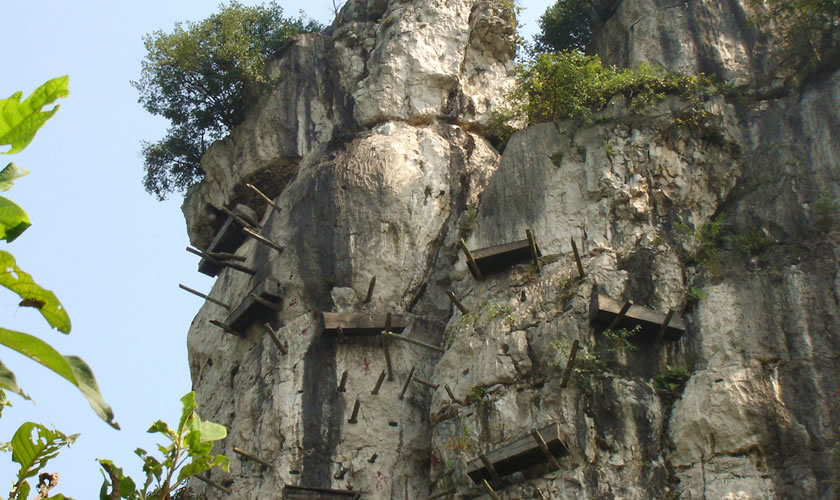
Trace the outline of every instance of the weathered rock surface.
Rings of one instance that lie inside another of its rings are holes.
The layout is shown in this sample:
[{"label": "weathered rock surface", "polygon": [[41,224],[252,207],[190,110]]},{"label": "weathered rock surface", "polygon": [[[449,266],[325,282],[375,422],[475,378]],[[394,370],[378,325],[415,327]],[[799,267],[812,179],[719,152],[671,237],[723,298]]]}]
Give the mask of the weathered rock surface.
[{"label": "weathered rock surface", "polygon": [[[188,196],[184,209],[193,243],[202,247],[212,237],[216,210],[244,200],[261,213],[260,234],[284,246],[282,253],[250,238],[235,251],[257,272],[252,276],[229,268],[220,273],[210,295],[236,306],[265,277],[283,283],[282,310],[256,315],[240,337],[224,332],[209,320],[224,321],[229,311],[208,301],[198,313],[189,333],[190,368],[204,417],[227,425],[230,434],[218,450],[231,456],[236,446],[273,463],[273,468],[234,458],[230,473],[214,471],[211,477],[232,489],[234,498],[277,498],[285,484],[363,491],[363,498],[415,499],[454,489],[462,499],[485,494],[464,473],[469,461],[549,423],[559,423],[569,447],[557,471],[544,464],[507,476],[495,489],[501,498],[834,498],[837,473],[831,458],[840,421],[837,389],[840,385],[840,224],[840,74],[786,98],[734,104],[717,97],[706,102],[707,120],[701,127],[679,126],[674,119],[685,104],[673,97],[632,112],[619,97],[589,122],[541,123],[515,134],[500,156],[480,134],[488,112],[509,83],[511,30],[501,1],[410,2],[362,0],[349,3],[327,34],[304,37],[273,66],[288,76],[228,139],[214,146],[204,159],[208,178]],[[662,62],[696,71],[712,32],[723,32],[709,57],[736,78],[759,81],[763,64],[738,47],[738,29],[712,15],[727,17],[742,3],[649,3],[627,0],[613,4],[616,14],[603,41],[668,18],[668,36],[698,42]],[[663,312],[674,309],[688,325],[681,339],[621,347],[589,323],[594,292]],[[347,337],[344,343],[325,335],[317,311],[407,314],[406,337],[442,348],[444,352],[385,338],[395,377],[371,393],[386,364],[381,338]],[[474,279],[457,244],[462,238],[472,250],[525,238],[525,228],[534,230],[543,255],[540,273],[529,260]],[[572,341],[583,346],[568,387],[559,387]],[[626,37],[627,65],[648,58],[636,31]],[[246,192],[245,182],[253,182],[275,199],[280,209],[270,209]],[[708,242],[700,228],[719,223],[727,238]],[[686,384],[665,385],[671,366],[687,370]],[[263,330],[268,321],[289,351],[284,356]],[[200,482],[190,485],[202,497],[221,498],[221,494]],[[569,240],[575,239],[586,275],[580,278]],[[449,304],[448,288],[466,305],[466,314]],[[364,301],[372,277],[377,278],[371,301]],[[358,400],[357,423],[348,422]],[[346,371],[346,392],[337,390]]]}]

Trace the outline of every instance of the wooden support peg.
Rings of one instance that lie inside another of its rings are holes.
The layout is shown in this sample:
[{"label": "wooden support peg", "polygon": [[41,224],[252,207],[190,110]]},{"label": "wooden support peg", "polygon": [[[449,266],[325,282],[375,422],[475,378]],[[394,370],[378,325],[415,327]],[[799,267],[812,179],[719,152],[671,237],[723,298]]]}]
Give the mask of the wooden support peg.
[{"label": "wooden support peg", "polygon": [[384,328],[383,333],[390,333],[390,330],[392,322],[392,313],[388,312],[386,315],[385,325]]},{"label": "wooden support peg", "polygon": [[239,215],[234,212],[226,207],[222,207],[222,211],[224,212],[232,218],[244,229],[249,229],[253,227],[251,224]]},{"label": "wooden support peg", "polygon": [[399,396],[399,400],[403,400],[408,387],[412,380],[415,370],[413,366],[410,371],[407,379],[403,387]]},{"label": "wooden support peg", "polygon": [[375,463],[376,459],[378,458],[378,454],[376,453],[374,453],[367,461],[372,464]]},{"label": "wooden support peg", "polygon": [[436,390],[439,388],[440,384],[434,384],[418,377],[413,377],[413,381],[431,388],[434,390]]},{"label": "wooden support peg", "polygon": [[249,183],[245,185],[254,191],[262,198],[272,207],[279,212],[280,210],[279,206],[271,199],[261,191],[257,187]]},{"label": "wooden support peg", "polygon": [[489,460],[486,455],[482,453],[479,456],[479,458],[487,470],[494,482],[497,485],[502,483],[501,478],[497,471],[493,465]]},{"label": "wooden support peg", "polygon": [[605,330],[611,330],[617,326],[625,316],[629,310],[633,306],[632,301],[627,301],[622,307],[620,311],[610,323]]},{"label": "wooden support peg", "polygon": [[371,393],[373,395],[377,395],[379,391],[384,380],[386,373],[384,369],[380,374],[378,378],[374,388]]},{"label": "wooden support peg", "polygon": [[500,497],[495,492],[486,479],[482,479],[482,485],[483,485],[485,489],[493,500],[500,500]]},{"label": "wooden support peg", "polygon": [[344,344],[345,339],[344,334],[343,327],[340,325],[337,326],[337,331],[339,342],[340,344]]},{"label": "wooden support peg", "polygon": [[580,257],[574,238],[572,238],[571,241],[572,248],[577,267],[578,268],[579,276],[582,280],[585,276],[585,274]]},{"label": "wooden support peg", "polygon": [[445,390],[449,397],[454,403],[461,404],[461,402],[457,399],[455,397],[450,387],[446,384],[444,386]]},{"label": "wooden support peg", "polygon": [[357,400],[356,398],[353,410],[350,418],[347,422],[351,424],[356,424],[357,422],[357,418],[360,406],[360,402],[358,398]]},{"label": "wooden support peg", "polygon": [[203,475],[198,474],[194,476],[200,480],[204,482],[210,486],[220,490],[229,495],[233,492],[228,488],[227,488]]},{"label": "wooden support peg", "polygon": [[372,299],[374,289],[376,282],[376,276],[373,276],[370,281],[366,296],[363,302],[364,303],[369,303]]},{"label": "wooden support peg", "polygon": [[463,315],[469,314],[469,310],[459,301],[452,290],[447,290],[446,293],[450,299],[451,302],[460,310]]},{"label": "wooden support peg", "polygon": [[220,321],[216,320],[209,320],[209,323],[222,329],[227,333],[233,334],[238,336],[242,336],[241,333],[233,329],[226,324]]},{"label": "wooden support peg", "polygon": [[457,489],[449,489],[451,490],[444,491],[439,493],[425,498],[425,500],[434,500],[445,497],[451,495],[453,495],[457,493]]},{"label": "wooden support peg", "polygon": [[249,296],[256,302],[276,312],[280,312],[282,310],[282,306],[266,299],[254,293],[249,293]]},{"label": "wooden support peg", "polygon": [[284,356],[288,353],[287,349],[280,340],[276,332],[272,328],[269,323],[265,323],[264,328],[269,335],[272,340]]},{"label": "wooden support peg", "polygon": [[245,227],[243,229],[244,232],[258,241],[274,249],[280,253],[284,252],[284,247],[272,241],[261,235],[252,229]]},{"label": "wooden support peg", "polygon": [[462,237],[459,241],[459,245],[465,255],[469,269],[476,279],[484,279],[479,269],[477,264]]},{"label": "wooden support peg", "polygon": [[569,357],[563,376],[561,383],[561,388],[566,388],[572,371],[576,356],[576,354],[579,348],[579,342],[576,338],[572,345]]},{"label": "wooden support peg", "polygon": [[675,310],[670,308],[663,322],[660,327],[654,344],[655,348],[658,348],[667,330],[668,325],[674,314]]},{"label": "wooden support peg", "polygon": [[537,244],[533,233],[530,229],[526,229],[526,236],[528,240],[530,250],[532,257],[533,262],[536,267],[538,273],[541,271],[541,263],[539,259],[539,255],[537,249]]},{"label": "wooden support peg", "polygon": [[419,341],[400,335],[388,332],[383,332],[382,335],[389,338],[399,339],[400,340],[417,345],[443,353],[445,352],[442,348],[426,343]]},{"label": "wooden support peg", "polygon": [[548,499],[541,489],[537,488],[536,490],[542,500],[548,500]]},{"label": "wooden support peg", "polygon": [[198,296],[210,302],[219,305],[229,310],[233,307],[228,304],[213,298],[209,296],[182,284],[178,284],[180,288],[188,292]]},{"label": "wooden support peg", "polygon": [[210,253],[192,248],[193,247],[186,247],[187,251],[208,260],[214,264],[223,267],[227,267],[253,276],[256,272],[255,269],[239,264],[225,260],[212,257]]},{"label": "wooden support peg", "polygon": [[203,251],[204,255],[215,259],[224,260],[232,260],[242,262],[248,259],[246,256],[237,255],[233,253],[225,252],[221,252]]},{"label": "wooden support peg", "polygon": [[532,429],[531,434],[537,444],[542,452],[545,456],[547,460],[555,470],[560,468],[560,464],[551,452],[548,447],[543,437],[537,429]]},{"label": "wooden support peg", "polygon": [[272,464],[256,456],[245,451],[240,449],[241,448],[234,447],[233,450],[236,453],[241,456],[259,463],[269,468],[273,468]]},{"label": "wooden support peg", "polygon": [[345,370],[342,374],[338,388],[338,392],[346,392],[346,384],[348,376],[348,372],[349,371]]},{"label": "wooden support peg", "polygon": [[388,348],[388,345],[383,335],[381,342],[381,346],[383,349],[384,354],[386,363],[387,375],[389,381],[393,381],[393,372],[391,360]]},{"label": "wooden support peg", "polygon": [[417,291],[413,296],[408,305],[406,309],[409,313],[414,308],[421,298],[427,287],[427,283],[423,282]]}]

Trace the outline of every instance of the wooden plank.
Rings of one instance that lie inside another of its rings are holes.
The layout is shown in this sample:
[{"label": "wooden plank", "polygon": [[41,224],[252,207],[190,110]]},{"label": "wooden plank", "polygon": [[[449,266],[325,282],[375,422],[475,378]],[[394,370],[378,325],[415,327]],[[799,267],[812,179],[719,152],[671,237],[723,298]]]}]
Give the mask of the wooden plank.
[{"label": "wooden plank", "polygon": [[276,311],[275,308],[266,306],[266,302],[279,305],[282,298],[282,288],[279,282],[273,278],[266,278],[255,286],[245,297],[239,305],[234,308],[227,318],[225,322],[228,326],[235,330],[244,330],[252,319],[255,313],[260,313],[268,311]]},{"label": "wooden plank", "polygon": [[[637,325],[641,325],[641,332],[634,338],[644,341],[654,341],[660,329],[666,318],[666,314],[651,309],[636,305],[632,305],[627,311],[623,319],[613,328],[633,328]],[[605,294],[593,294],[590,309],[591,323],[602,328],[611,324],[621,311],[623,305]],[[679,339],[686,331],[685,321],[679,317],[672,317],[668,323],[663,337],[672,340]]]},{"label": "wooden plank", "polygon": [[361,492],[349,490],[343,490],[322,488],[304,487],[285,484],[284,487],[284,499],[291,500],[324,500],[357,499],[361,498]]},{"label": "wooden plank", "polygon": [[[321,314],[324,327],[324,334],[331,336],[337,335],[337,327],[342,326],[344,336],[372,336],[381,334],[386,324],[386,314],[345,313],[331,312],[322,312]],[[406,327],[406,321],[403,315],[399,314],[392,314],[392,321],[390,330],[393,332],[402,332]]]},{"label": "wooden plank", "polygon": [[[487,460],[492,463],[498,474],[502,476],[514,473],[535,465],[546,462],[545,456],[531,434],[527,435],[486,454]],[[562,456],[568,454],[565,437],[558,424],[554,423],[539,429],[539,433],[543,437],[550,452],[555,456]],[[489,480],[493,479],[479,457],[470,461],[467,465],[466,473],[476,484],[480,484],[484,480]]]},{"label": "wooden plank", "polygon": [[[206,250],[207,252],[216,253],[234,253],[236,249],[240,246],[245,239],[245,236],[236,223],[234,217],[228,215]],[[205,257],[199,263],[198,271],[214,278],[224,267],[215,259],[209,259]],[[237,216],[246,220],[256,220],[256,216],[253,211],[245,205],[237,204],[233,211]]]},{"label": "wooden plank", "polygon": [[[500,245],[473,250],[472,255],[480,273],[485,274],[501,270],[512,265],[532,260],[533,256],[528,238]],[[536,252],[537,256],[542,256],[539,246],[535,244]]]}]

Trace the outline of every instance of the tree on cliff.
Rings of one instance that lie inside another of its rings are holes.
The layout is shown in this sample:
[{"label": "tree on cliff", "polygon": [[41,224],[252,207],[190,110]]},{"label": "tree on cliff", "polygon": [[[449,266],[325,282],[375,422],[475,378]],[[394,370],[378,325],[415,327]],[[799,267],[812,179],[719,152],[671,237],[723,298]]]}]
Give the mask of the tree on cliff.
[{"label": "tree on cliff", "polygon": [[283,9],[275,3],[251,7],[233,1],[228,5],[221,4],[219,12],[200,22],[177,23],[171,33],[159,31],[146,35],[143,41],[148,52],[142,63],[141,78],[131,83],[140,93],[139,101],[149,113],[167,118],[171,124],[164,138],[156,142],[143,141],[142,146],[145,171],[144,184],[146,191],[163,200],[168,193],[185,190],[203,177],[199,160],[211,142],[223,137],[243,119],[248,99],[258,87],[270,84],[265,74],[265,61],[283,48],[298,34],[322,30],[322,26],[316,22],[282,17]]},{"label": "tree on cliff", "polygon": [[540,31],[535,37],[535,49],[539,52],[556,52],[568,50],[575,50],[583,52],[591,39],[593,28],[592,16],[594,9],[593,0],[558,0],[555,4],[548,8],[538,21]]}]

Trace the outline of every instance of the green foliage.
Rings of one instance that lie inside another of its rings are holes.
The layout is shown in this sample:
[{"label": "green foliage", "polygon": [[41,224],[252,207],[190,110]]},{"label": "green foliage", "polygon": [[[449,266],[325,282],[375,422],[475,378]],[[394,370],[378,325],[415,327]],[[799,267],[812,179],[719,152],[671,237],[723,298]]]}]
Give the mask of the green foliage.
[{"label": "green foliage", "polygon": [[487,394],[487,386],[479,385],[471,387],[465,399],[465,404],[469,405],[481,402]]},{"label": "green foliage", "polygon": [[488,321],[491,321],[498,317],[504,316],[507,320],[512,320],[512,309],[510,305],[498,303],[493,303],[488,309]]},{"label": "green foliage", "polygon": [[705,300],[708,296],[707,292],[703,288],[693,287],[689,289],[688,295],[690,299],[697,300]]},{"label": "green foliage", "polygon": [[[9,494],[9,500],[27,500],[31,487],[27,480],[37,476],[46,465],[49,460],[56,457],[63,446],[68,446],[74,442],[78,435],[68,436],[58,431],[49,429],[40,424],[30,422],[26,422],[19,427],[8,446],[12,452],[12,460],[20,465],[17,478]],[[39,483],[39,493],[46,493],[51,486],[48,482],[41,479]],[[55,499],[64,497],[60,495],[49,497]],[[45,494],[37,498],[47,498]]]},{"label": "green foliage", "polygon": [[654,380],[656,391],[662,396],[672,398],[677,396],[683,389],[686,383],[691,376],[691,371],[684,367],[674,367],[667,364],[665,368]]},{"label": "green foliage", "polygon": [[315,22],[283,17],[283,9],[275,2],[258,6],[247,6],[232,0],[228,5],[221,4],[219,12],[198,23],[189,22],[176,24],[172,32],[157,31],[143,38],[147,54],[142,63],[141,79],[131,83],[140,93],[139,101],[149,113],[169,119],[171,126],[164,138],[156,142],[144,142],[142,146],[146,174],[143,182],[147,191],[160,199],[172,192],[185,190],[203,177],[199,160],[211,142],[223,137],[243,120],[248,98],[256,89],[270,84],[265,74],[266,61],[281,50],[298,34],[322,30],[322,26]]},{"label": "green foliage", "polygon": [[540,31],[534,38],[536,50],[540,52],[557,52],[571,50],[583,52],[591,40],[594,26],[593,19],[595,13],[591,0],[558,0],[555,4],[549,7],[540,18],[538,22]]},{"label": "green foliage", "polygon": [[604,67],[598,56],[587,56],[579,52],[567,51],[555,53],[542,53],[518,66],[516,87],[506,97],[506,104],[495,113],[490,132],[505,142],[517,125],[529,124],[566,119],[584,119],[603,108],[613,97],[623,95],[632,109],[637,109],[663,98],[667,94],[678,94],[688,99],[688,106],[679,124],[699,124],[705,113],[702,107],[702,100],[715,90],[711,80],[703,75],[688,76],[671,73],[663,69],[644,65],[635,70]]},{"label": "green foliage", "polygon": [[722,264],[721,260],[720,249],[724,236],[724,213],[720,213],[717,217],[695,229],[688,225],[678,222],[673,224],[677,239],[684,244],[693,246],[694,250],[686,256],[689,263],[696,263],[716,276],[720,274]]},{"label": "green foliage", "polygon": [[169,500],[173,492],[191,477],[215,467],[228,471],[229,459],[223,455],[211,455],[214,442],[226,438],[226,430],[223,425],[201,420],[198,414],[194,393],[190,392],[181,399],[183,406],[182,414],[177,429],[170,428],[168,424],[159,420],[148,429],[148,433],[159,433],[170,442],[167,446],[158,445],[159,450],[163,455],[162,459],[155,458],[139,447],[135,452],[144,462],[145,481],[140,489],[133,479],[124,475],[121,468],[117,467],[109,460],[98,460],[105,472],[105,478],[99,494],[101,500],[125,499],[130,500]]},{"label": "green foliage", "polygon": [[[8,99],[0,100],[0,146],[9,145],[10,149],[7,153],[19,152],[31,142],[38,130],[59,109],[57,105],[43,112],[42,107],[51,104],[58,98],[67,96],[69,79],[65,76],[50,80],[34,91],[31,96],[21,102],[22,92],[15,93]],[[61,355],[47,343],[38,338],[26,333],[0,328],[0,343],[13,350],[41,364],[67,380],[84,394],[97,415],[115,428],[120,428],[113,420],[113,411],[104,401],[92,372],[88,365],[78,357]],[[51,327],[68,334],[72,328],[69,316],[54,293],[38,285],[31,276],[18,267],[11,253],[0,250],[0,285],[12,291],[21,298],[20,306],[32,307],[38,310]],[[0,197],[0,237],[10,243],[31,225],[28,216],[20,207],[4,197]],[[0,402],[7,404],[3,390],[8,390],[27,397],[19,387],[13,373],[0,363]],[[29,173],[11,162],[0,173],[0,190],[9,190],[16,179]]]},{"label": "green foliage", "polygon": [[801,85],[817,75],[840,68],[840,0],[752,0],[752,6],[764,5],[766,9],[754,21],[767,32],[773,32],[779,36],[781,43],[777,54],[782,66],[793,71],[793,84]]},{"label": "green foliage", "polygon": [[[633,352],[638,348],[629,340],[641,330],[642,326],[638,325],[632,329],[604,330],[601,334],[606,341],[593,347],[581,345],[576,355],[573,370],[585,383],[589,383],[594,378],[604,377],[615,365],[617,354]],[[571,349],[572,343],[568,338],[560,338],[554,345],[554,359],[549,363],[560,370],[560,375],[565,369]]]},{"label": "green foliage", "polygon": [[840,210],[836,199],[831,192],[827,190],[823,190],[819,194],[818,198],[814,205],[813,213],[816,226],[821,232],[827,232],[831,230],[835,223],[837,214]]},{"label": "green foliage", "polygon": [[734,243],[738,251],[747,256],[753,256],[762,253],[772,245],[773,240],[769,238],[761,228],[757,228],[747,232],[727,237],[726,238]]}]

